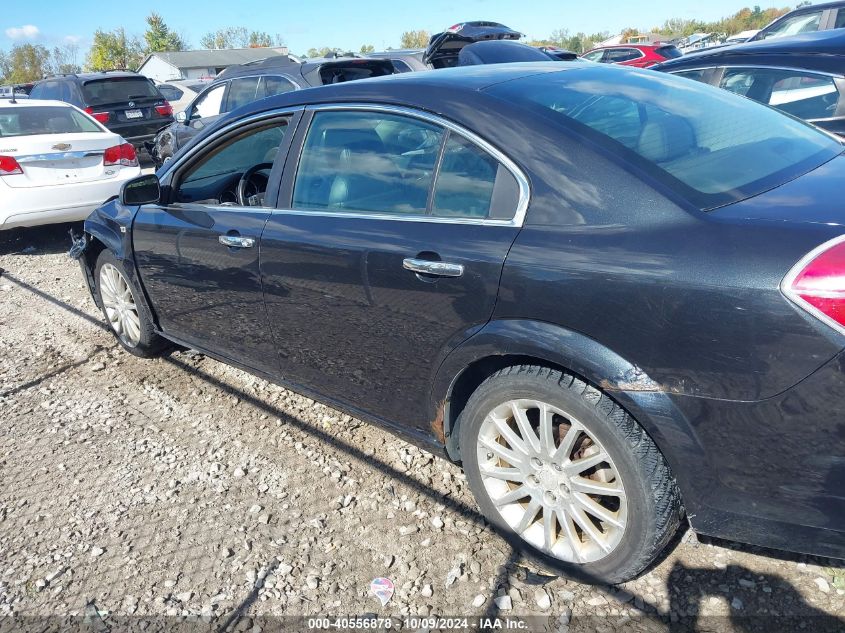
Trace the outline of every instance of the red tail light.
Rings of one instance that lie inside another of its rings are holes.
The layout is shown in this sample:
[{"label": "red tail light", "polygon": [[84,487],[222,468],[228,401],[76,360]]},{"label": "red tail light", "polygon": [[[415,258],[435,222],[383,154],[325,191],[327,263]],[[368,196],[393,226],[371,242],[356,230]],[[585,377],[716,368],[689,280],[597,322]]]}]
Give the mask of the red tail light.
[{"label": "red tail light", "polygon": [[156,105],[155,108],[156,112],[161,116],[173,116],[173,109],[169,102],[165,101],[163,105]]},{"label": "red tail light", "polygon": [[108,123],[110,116],[108,112],[95,112],[93,107],[89,107],[85,109],[85,112],[92,116],[94,119],[103,124]]},{"label": "red tail light", "polygon": [[845,236],[841,236],[818,247],[802,259],[783,280],[781,288],[785,295],[795,303],[840,332],[845,333]]},{"label": "red tail light", "polygon": [[104,166],[114,165],[127,166],[138,166],[139,163],[135,149],[130,143],[125,143],[118,146],[111,147],[105,150],[104,155]]},{"label": "red tail light", "polygon": [[19,164],[15,158],[10,156],[0,156],[0,176],[4,176],[22,174],[23,172]]}]

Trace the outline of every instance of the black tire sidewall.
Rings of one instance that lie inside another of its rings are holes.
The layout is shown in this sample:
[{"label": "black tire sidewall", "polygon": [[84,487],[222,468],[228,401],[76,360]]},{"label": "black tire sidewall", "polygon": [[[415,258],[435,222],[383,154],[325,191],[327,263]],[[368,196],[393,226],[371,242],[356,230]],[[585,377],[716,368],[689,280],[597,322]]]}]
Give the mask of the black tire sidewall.
[{"label": "black tire sidewall", "polygon": [[[117,259],[112,252],[106,249],[102,251],[98,257],[94,272],[94,276],[99,306],[106,320],[107,327],[122,348],[131,354],[142,357],[155,356],[166,346],[166,342],[155,331],[144,296],[134,281],[133,276],[128,275],[122,261]],[[130,289],[138,312],[140,324],[140,342],[135,346],[128,345],[119,337],[110,324],[103,301],[100,285],[100,277],[101,269],[106,264],[111,264],[117,269],[126,281]]]},{"label": "black tire sidewall", "polygon": [[[654,521],[655,505],[647,483],[624,438],[611,420],[599,414],[589,401],[572,390],[548,378],[540,378],[536,375],[507,375],[490,378],[473,394],[461,415],[459,432],[463,466],[468,483],[483,514],[506,540],[523,554],[541,566],[556,573],[572,577],[581,582],[593,584],[622,582],[641,571],[642,552],[650,548]],[[505,402],[518,399],[534,399],[544,401],[571,415],[587,428],[604,447],[613,461],[623,482],[628,504],[627,526],[621,542],[611,554],[595,562],[583,564],[568,563],[546,554],[529,544],[514,532],[501,517],[482,483],[476,450],[477,437],[483,420],[492,409]]]}]

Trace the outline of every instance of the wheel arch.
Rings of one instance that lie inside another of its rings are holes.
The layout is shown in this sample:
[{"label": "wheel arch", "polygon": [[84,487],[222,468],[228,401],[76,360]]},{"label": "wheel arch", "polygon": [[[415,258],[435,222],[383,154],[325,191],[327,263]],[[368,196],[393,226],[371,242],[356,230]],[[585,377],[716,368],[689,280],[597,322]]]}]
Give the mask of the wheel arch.
[{"label": "wheel arch", "polygon": [[505,367],[515,365],[538,365],[572,374],[599,389],[611,397],[642,426],[664,455],[684,492],[693,487],[693,473],[707,467],[706,456],[692,425],[674,404],[669,393],[637,366],[586,335],[550,323],[524,320],[499,320],[491,322],[478,333],[452,352],[439,367],[433,384],[432,405],[436,413],[433,427],[453,461],[460,461],[460,448],[458,442],[460,415],[472,393],[486,378]]}]

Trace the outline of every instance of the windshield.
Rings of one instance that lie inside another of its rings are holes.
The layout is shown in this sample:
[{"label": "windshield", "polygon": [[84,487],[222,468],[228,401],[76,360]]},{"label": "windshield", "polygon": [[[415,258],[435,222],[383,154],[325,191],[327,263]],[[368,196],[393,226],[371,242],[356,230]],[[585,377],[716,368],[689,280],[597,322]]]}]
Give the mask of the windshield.
[{"label": "windshield", "polygon": [[702,209],[712,208],[752,196],[782,184],[821,165],[843,151],[843,145],[810,125],[755,102],[695,81],[654,72],[605,66],[591,66],[562,72],[530,76],[486,88],[489,93],[513,103],[521,104],[578,132],[655,177]]},{"label": "windshield", "polygon": [[85,103],[91,106],[120,102],[125,102],[136,99],[161,99],[160,93],[148,79],[141,77],[127,77],[123,78],[114,78],[102,79],[85,82],[82,87]]},{"label": "windshield", "polygon": [[41,106],[31,107],[0,108],[0,137],[27,136],[44,134],[99,133],[104,132],[95,122],[71,107],[59,106]]}]

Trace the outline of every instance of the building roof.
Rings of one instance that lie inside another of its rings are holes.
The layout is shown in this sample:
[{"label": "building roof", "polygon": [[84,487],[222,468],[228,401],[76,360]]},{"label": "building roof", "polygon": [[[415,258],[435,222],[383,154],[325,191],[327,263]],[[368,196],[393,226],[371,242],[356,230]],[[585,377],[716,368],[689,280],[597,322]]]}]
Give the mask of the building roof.
[{"label": "building roof", "polygon": [[140,66],[143,67],[151,57],[158,57],[175,68],[208,68],[229,66],[252,62],[269,57],[287,54],[287,47],[275,48],[264,47],[260,48],[226,49],[197,50],[174,52],[159,52],[149,53]]}]

